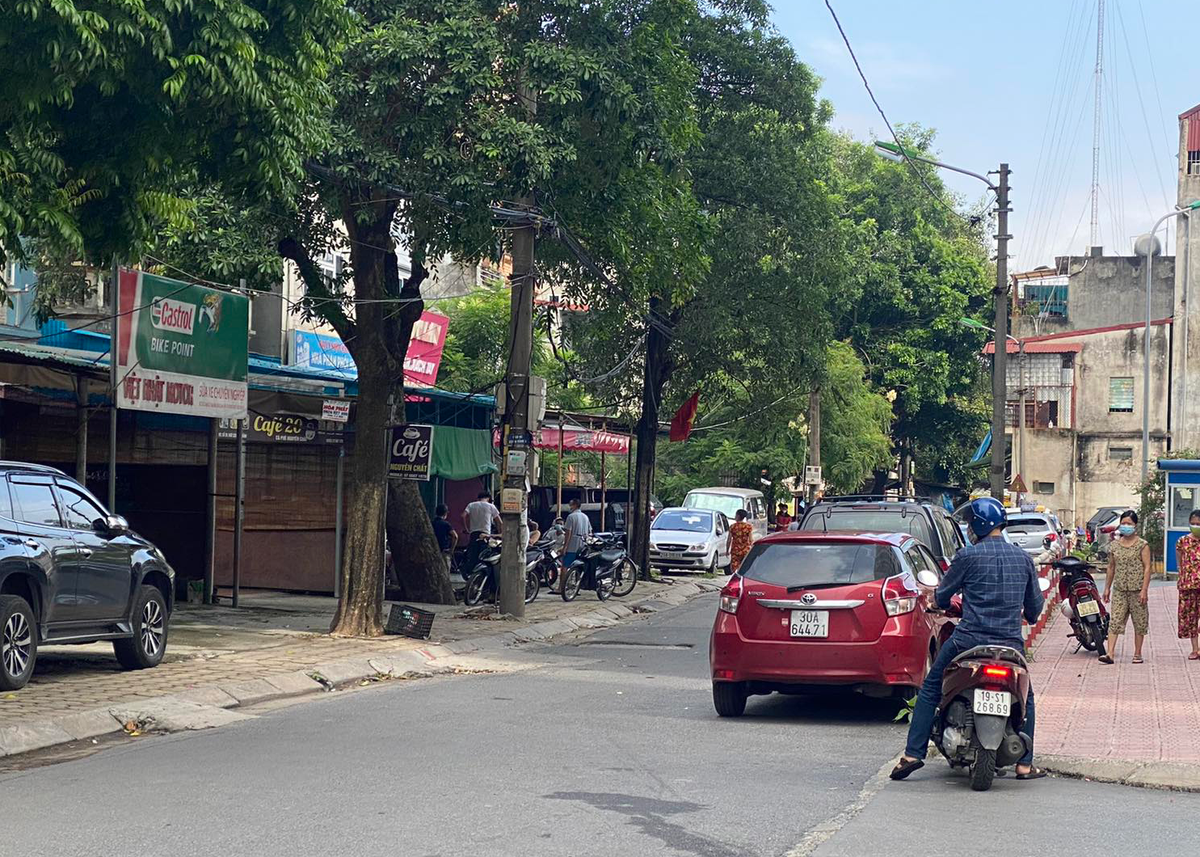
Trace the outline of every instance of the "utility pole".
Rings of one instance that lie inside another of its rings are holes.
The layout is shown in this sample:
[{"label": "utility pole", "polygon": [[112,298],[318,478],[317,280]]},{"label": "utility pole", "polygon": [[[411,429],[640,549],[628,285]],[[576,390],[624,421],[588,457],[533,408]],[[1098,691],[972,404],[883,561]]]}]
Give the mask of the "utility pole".
[{"label": "utility pole", "polygon": [[1103,66],[1104,0],[1097,0],[1097,24],[1096,57],[1094,72],[1094,114],[1091,198],[1090,246],[1096,246],[1098,233],[1098,215],[1099,167],[1101,140],[1101,126]]},{"label": "utility pole", "polygon": [[119,323],[120,267],[119,260],[113,259],[111,300],[113,314],[111,320],[109,358],[110,401],[109,418],[107,494],[108,512],[116,515],[116,488],[118,405],[118,347],[119,343],[118,330]]},{"label": "utility pole", "polygon": [[[821,429],[820,406],[820,387],[816,387],[810,392],[809,411],[809,465],[815,467],[821,467]],[[806,492],[808,501],[810,505],[815,501],[818,485],[811,485]]]},{"label": "utility pole", "polygon": [[1005,435],[1007,388],[1008,275],[1007,271],[1008,243],[1011,237],[1008,233],[1009,195],[1009,165],[1001,162],[998,174],[997,197],[997,211],[998,219],[994,326],[996,344],[993,367],[993,399],[990,489],[993,497],[1003,504],[1005,491],[1005,464],[1006,452]]},{"label": "utility pole", "polygon": [[[506,403],[502,432],[504,477],[501,507],[503,531],[502,551],[498,587],[499,612],[522,618],[525,612],[525,548],[521,536],[522,511],[527,505],[525,467],[518,474],[509,470],[509,449],[520,449],[527,458],[531,444],[523,443],[518,447],[509,445],[514,433],[529,438],[530,382],[532,342],[533,302],[535,286],[534,253],[536,230],[532,221],[513,233],[513,270],[511,278],[511,322],[509,359],[505,385]],[[538,93],[527,84],[527,76],[522,73],[518,94],[530,122],[536,115]],[[521,207],[530,213],[534,210],[535,200],[530,192],[519,200]],[[516,509],[504,500],[515,495],[520,497],[520,505]]]},{"label": "utility pole", "polygon": [[[1018,471],[1025,486],[1030,487],[1029,478],[1026,472],[1026,398],[1027,394],[1026,375],[1025,338],[1020,338],[1019,343],[1019,367],[1020,399],[1019,446]],[[1004,348],[1007,349],[1007,341]],[[1017,498],[1019,503],[1021,498]]]}]

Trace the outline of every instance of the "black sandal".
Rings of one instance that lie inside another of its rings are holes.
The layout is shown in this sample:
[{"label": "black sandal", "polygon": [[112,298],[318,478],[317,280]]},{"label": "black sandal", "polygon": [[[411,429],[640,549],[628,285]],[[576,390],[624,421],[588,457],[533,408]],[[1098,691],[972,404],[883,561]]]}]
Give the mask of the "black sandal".
[{"label": "black sandal", "polygon": [[912,773],[924,766],[924,760],[918,759],[910,760],[906,760],[902,758],[893,769],[889,775],[891,780],[904,780]]},{"label": "black sandal", "polygon": [[1026,773],[1019,773],[1015,776],[1017,780],[1032,780],[1046,777],[1048,772],[1044,769],[1039,768],[1035,766],[1031,766],[1031,770]]},{"label": "black sandal", "polygon": [[1106,654],[1099,657],[1098,660],[1101,664],[1111,665],[1115,662],[1111,655]]}]

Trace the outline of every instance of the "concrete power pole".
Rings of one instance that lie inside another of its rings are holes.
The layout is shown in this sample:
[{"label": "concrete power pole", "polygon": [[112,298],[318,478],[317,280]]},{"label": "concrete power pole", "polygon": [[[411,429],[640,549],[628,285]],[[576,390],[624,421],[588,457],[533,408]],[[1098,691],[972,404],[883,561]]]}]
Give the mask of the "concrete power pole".
[{"label": "concrete power pole", "polygon": [[1008,275],[1007,271],[1008,243],[1011,237],[1008,232],[1009,196],[1009,165],[1001,162],[997,190],[997,211],[998,217],[994,327],[996,344],[993,368],[993,400],[990,487],[992,496],[1003,503],[1005,490],[1005,466],[1006,450],[1005,435],[1007,388]]},{"label": "concrete power pole", "polygon": [[[508,450],[520,448],[528,457],[529,445],[509,446],[513,432],[528,438],[530,405],[533,302],[535,287],[534,252],[536,227],[531,223],[513,232],[513,270],[511,278],[511,324],[509,360],[505,386],[506,392],[502,458],[504,491],[501,499],[503,538],[498,589],[499,612],[521,617],[525,614],[525,547],[521,538],[522,509],[526,507],[525,472],[513,473],[508,468]],[[518,93],[530,120],[536,115],[537,93],[522,81]],[[535,198],[530,194],[518,200],[525,210],[533,211]],[[520,497],[520,507],[515,509],[503,499],[515,495]]]},{"label": "concrete power pole", "polygon": [[[809,465],[815,467],[821,467],[821,437],[820,388],[815,388],[810,392],[809,413]],[[810,504],[815,501],[819,485],[807,486],[806,496]]]}]

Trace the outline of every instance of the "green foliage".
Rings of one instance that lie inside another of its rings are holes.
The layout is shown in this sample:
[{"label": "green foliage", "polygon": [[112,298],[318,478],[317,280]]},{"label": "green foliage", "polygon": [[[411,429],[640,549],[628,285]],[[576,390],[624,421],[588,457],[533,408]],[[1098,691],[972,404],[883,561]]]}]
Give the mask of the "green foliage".
[{"label": "green foliage", "polygon": [[[808,390],[796,390],[779,402],[760,405],[747,399],[744,388],[737,385],[727,388],[729,398],[715,405],[704,404],[700,425],[730,423],[711,430],[699,429],[684,443],[667,445],[660,454],[657,490],[665,503],[679,503],[690,488],[731,482],[747,487],[761,487],[772,502],[782,488],[782,480],[801,476],[808,457],[806,419],[809,400]],[[827,372],[822,388],[822,458],[825,478],[833,492],[844,493],[858,489],[874,470],[890,462],[889,424],[891,415],[890,403],[867,384],[863,365],[848,344],[836,342],[828,347]],[[772,486],[759,486],[763,470],[767,471]]]},{"label": "green foliage", "polygon": [[[833,179],[849,233],[850,273],[832,299],[836,307],[838,336],[848,337],[867,358],[868,373],[878,388],[896,391],[894,437],[897,447],[913,448],[922,473],[939,481],[961,481],[966,476],[961,469],[986,430],[986,394],[982,384],[984,368],[979,356],[987,334],[959,323],[962,317],[982,318],[990,310],[992,278],[982,229],[947,211],[930,197],[907,166],[878,158],[868,146],[841,137],[835,141]],[[930,149],[933,133],[913,126],[901,130],[906,146],[917,151]],[[926,181],[936,192],[946,195],[935,170],[921,167]]]},{"label": "green foliage", "polygon": [[0,253],[24,256],[23,236],[58,245],[55,253],[100,260],[137,254],[161,222],[182,216],[190,206],[177,184],[184,174],[277,193],[288,192],[301,174],[302,162],[324,136],[328,96],[323,84],[349,20],[338,0],[117,0],[99,4],[60,0],[23,0],[0,9],[0,178]]}]

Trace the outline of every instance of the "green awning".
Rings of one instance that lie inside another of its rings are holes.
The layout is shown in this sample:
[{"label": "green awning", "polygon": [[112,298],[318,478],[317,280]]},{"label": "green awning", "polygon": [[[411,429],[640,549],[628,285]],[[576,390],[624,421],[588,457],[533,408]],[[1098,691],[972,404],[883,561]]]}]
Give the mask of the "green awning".
[{"label": "green awning", "polygon": [[431,475],[452,481],[461,481],[498,472],[498,467],[493,463],[492,431],[469,429],[447,426],[434,426],[431,468]]}]

